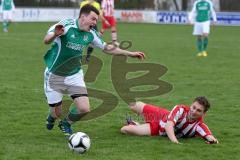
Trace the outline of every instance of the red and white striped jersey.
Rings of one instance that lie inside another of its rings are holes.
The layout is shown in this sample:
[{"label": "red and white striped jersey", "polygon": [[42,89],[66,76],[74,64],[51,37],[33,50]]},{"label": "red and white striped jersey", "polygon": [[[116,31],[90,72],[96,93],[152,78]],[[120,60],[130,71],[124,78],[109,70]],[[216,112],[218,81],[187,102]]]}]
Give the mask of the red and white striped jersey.
[{"label": "red and white striped jersey", "polygon": [[196,135],[198,135],[203,138],[204,138],[208,135],[210,135],[212,134],[208,127],[207,126],[203,121],[203,117],[202,117],[197,120],[190,122],[187,118],[188,115],[190,111],[190,109],[188,106],[182,105],[178,105],[174,107],[168,115],[162,117],[162,118],[159,123],[160,128],[159,130],[159,134],[162,135],[166,135],[165,128],[167,121],[171,121],[174,123],[174,127],[175,133],[177,138],[184,137],[192,137]]},{"label": "red and white striped jersey", "polygon": [[114,0],[102,0],[101,4],[102,12],[103,12],[103,16],[111,17],[114,16]]}]

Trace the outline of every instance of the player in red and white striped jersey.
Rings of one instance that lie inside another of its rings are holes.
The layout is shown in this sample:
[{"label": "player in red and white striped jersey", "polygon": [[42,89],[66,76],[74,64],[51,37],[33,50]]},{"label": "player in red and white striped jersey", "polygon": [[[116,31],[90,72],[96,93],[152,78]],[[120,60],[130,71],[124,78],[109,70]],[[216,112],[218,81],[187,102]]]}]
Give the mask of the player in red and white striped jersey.
[{"label": "player in red and white striped jersey", "polygon": [[140,102],[137,102],[130,105],[130,107],[134,112],[143,116],[145,120],[145,124],[138,124],[133,122],[121,128],[121,132],[127,134],[137,135],[141,136],[146,135],[153,135],[151,136],[161,135],[162,136],[167,135],[171,141],[175,143],[179,143],[178,138],[185,137],[194,137],[198,135],[204,139],[207,144],[218,143],[218,141],[212,134],[207,125],[203,122],[203,118],[205,114],[210,107],[208,100],[204,97],[196,97],[190,107],[183,105],[177,105],[170,111],[166,110],[166,109],[151,105]]},{"label": "player in red and white striped jersey", "polygon": [[109,28],[111,28],[112,34],[111,32],[112,39],[112,43],[118,45],[119,45],[117,41],[117,33],[116,24],[116,20],[114,16],[114,0],[102,0],[101,5],[102,10],[102,14],[104,18],[102,20],[102,28],[100,32],[103,36],[105,30]]}]

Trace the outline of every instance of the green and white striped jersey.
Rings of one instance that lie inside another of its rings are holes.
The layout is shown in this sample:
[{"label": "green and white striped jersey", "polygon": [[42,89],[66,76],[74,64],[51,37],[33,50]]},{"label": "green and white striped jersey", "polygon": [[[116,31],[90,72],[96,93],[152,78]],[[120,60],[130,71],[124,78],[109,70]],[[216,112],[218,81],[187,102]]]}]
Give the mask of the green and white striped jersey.
[{"label": "green and white striped jersey", "polygon": [[9,11],[15,9],[15,6],[13,0],[2,0],[1,5],[2,10],[5,11]]},{"label": "green and white striped jersey", "polygon": [[214,21],[217,21],[216,14],[214,10],[212,2],[209,0],[196,0],[194,4],[192,10],[189,15],[189,19],[190,21],[201,22],[205,22],[210,20],[211,18],[211,14],[212,16]]},{"label": "green and white striped jersey", "polygon": [[103,50],[106,44],[100,37],[97,31],[93,30],[90,30],[90,32],[83,31],[79,29],[78,23],[78,19],[66,19],[54,25],[49,29],[48,34],[54,34],[54,30],[56,25],[61,23],[64,27],[64,34],[56,38],[53,43],[52,46],[47,52],[44,57],[45,64],[46,64],[49,71],[57,75],[64,76],[69,76],[74,74],[78,72],[81,68],[81,63],[83,50],[90,44]]}]

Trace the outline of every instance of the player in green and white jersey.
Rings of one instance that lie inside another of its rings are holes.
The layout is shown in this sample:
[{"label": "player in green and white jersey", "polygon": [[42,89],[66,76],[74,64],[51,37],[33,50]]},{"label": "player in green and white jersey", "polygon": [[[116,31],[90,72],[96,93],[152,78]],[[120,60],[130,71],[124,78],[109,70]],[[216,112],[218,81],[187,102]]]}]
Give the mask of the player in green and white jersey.
[{"label": "player in green and white jersey", "polygon": [[192,10],[189,15],[189,20],[192,25],[194,22],[194,26],[193,35],[197,36],[197,44],[198,52],[197,56],[201,56],[205,57],[207,56],[207,52],[206,52],[208,44],[208,36],[210,32],[210,28],[211,22],[210,24],[211,19],[211,15],[215,24],[217,21],[216,14],[214,10],[212,2],[209,0],[196,0],[194,4]]},{"label": "player in green and white jersey", "polygon": [[1,7],[1,9],[3,13],[3,30],[4,32],[8,32],[8,27],[10,23],[12,20],[12,13],[15,8],[15,6],[13,0],[2,0]]},{"label": "player in green and white jersey", "polygon": [[50,130],[53,128],[55,120],[61,116],[62,104],[62,100],[63,94],[68,94],[73,100],[77,108],[78,114],[69,113],[66,118],[60,121],[59,126],[63,133],[68,136],[72,133],[71,126],[73,122],[77,121],[87,113],[90,111],[89,100],[81,66],[81,64],[83,49],[87,47],[90,44],[103,50],[103,52],[113,55],[123,55],[137,58],[142,59],[146,56],[141,52],[132,52],[118,48],[116,48],[112,45],[108,45],[101,39],[96,31],[92,29],[97,23],[99,12],[96,8],[91,5],[86,5],[81,8],[79,18],[77,19],[69,19],[61,21],[50,28],[44,39],[44,43],[48,44],[52,43],[52,47],[48,50],[44,57],[44,60],[47,67],[46,68],[44,76],[44,84],[45,94],[47,98],[48,103],[50,107],[50,112],[47,118],[47,123],[46,127]]},{"label": "player in green and white jersey", "polygon": [[2,0],[0,0],[0,20],[2,17]]}]

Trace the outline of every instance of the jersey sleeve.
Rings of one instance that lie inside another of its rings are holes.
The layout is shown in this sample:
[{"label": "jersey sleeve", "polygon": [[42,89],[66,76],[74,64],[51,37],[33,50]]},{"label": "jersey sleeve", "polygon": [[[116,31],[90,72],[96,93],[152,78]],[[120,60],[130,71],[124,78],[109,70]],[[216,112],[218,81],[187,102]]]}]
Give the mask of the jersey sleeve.
[{"label": "jersey sleeve", "polygon": [[53,34],[54,32],[55,26],[61,24],[59,25],[63,25],[64,29],[64,33],[63,34],[64,36],[69,28],[70,27],[75,24],[75,23],[74,19],[64,19],[66,20],[62,20],[55,24],[50,27],[47,33],[48,34]]},{"label": "jersey sleeve", "polygon": [[95,30],[91,30],[91,32],[94,38],[93,39],[92,43],[90,43],[94,46],[92,47],[97,47],[103,50],[104,50],[105,46],[106,46],[106,42],[105,42],[101,39],[99,35]]},{"label": "jersey sleeve", "polygon": [[53,25],[48,29],[47,34],[53,34],[54,32],[55,26],[58,24],[55,24]]},{"label": "jersey sleeve", "polygon": [[12,4],[12,9],[14,12],[15,8],[15,5],[13,1],[12,2],[11,6]]},{"label": "jersey sleeve", "polygon": [[198,125],[196,129],[196,131],[197,135],[198,135],[203,138],[204,138],[209,135],[213,135],[212,134],[210,130],[206,124],[202,123],[198,124]]},{"label": "jersey sleeve", "polygon": [[168,116],[168,121],[170,121],[174,122],[174,126],[180,118],[181,117],[182,117],[184,112],[184,108],[179,105],[178,105],[173,108]]},{"label": "jersey sleeve", "polygon": [[213,4],[214,3],[210,2],[210,8],[212,17],[214,22],[218,22],[217,21],[216,13],[214,9]]},{"label": "jersey sleeve", "polygon": [[101,3],[101,8],[104,9],[105,5],[105,0],[103,0]]},{"label": "jersey sleeve", "polygon": [[2,1],[0,0],[0,13],[2,13]]},{"label": "jersey sleeve", "polygon": [[193,5],[192,10],[189,12],[188,17],[189,22],[193,23],[195,21],[196,13],[196,7],[197,1],[195,1]]}]

